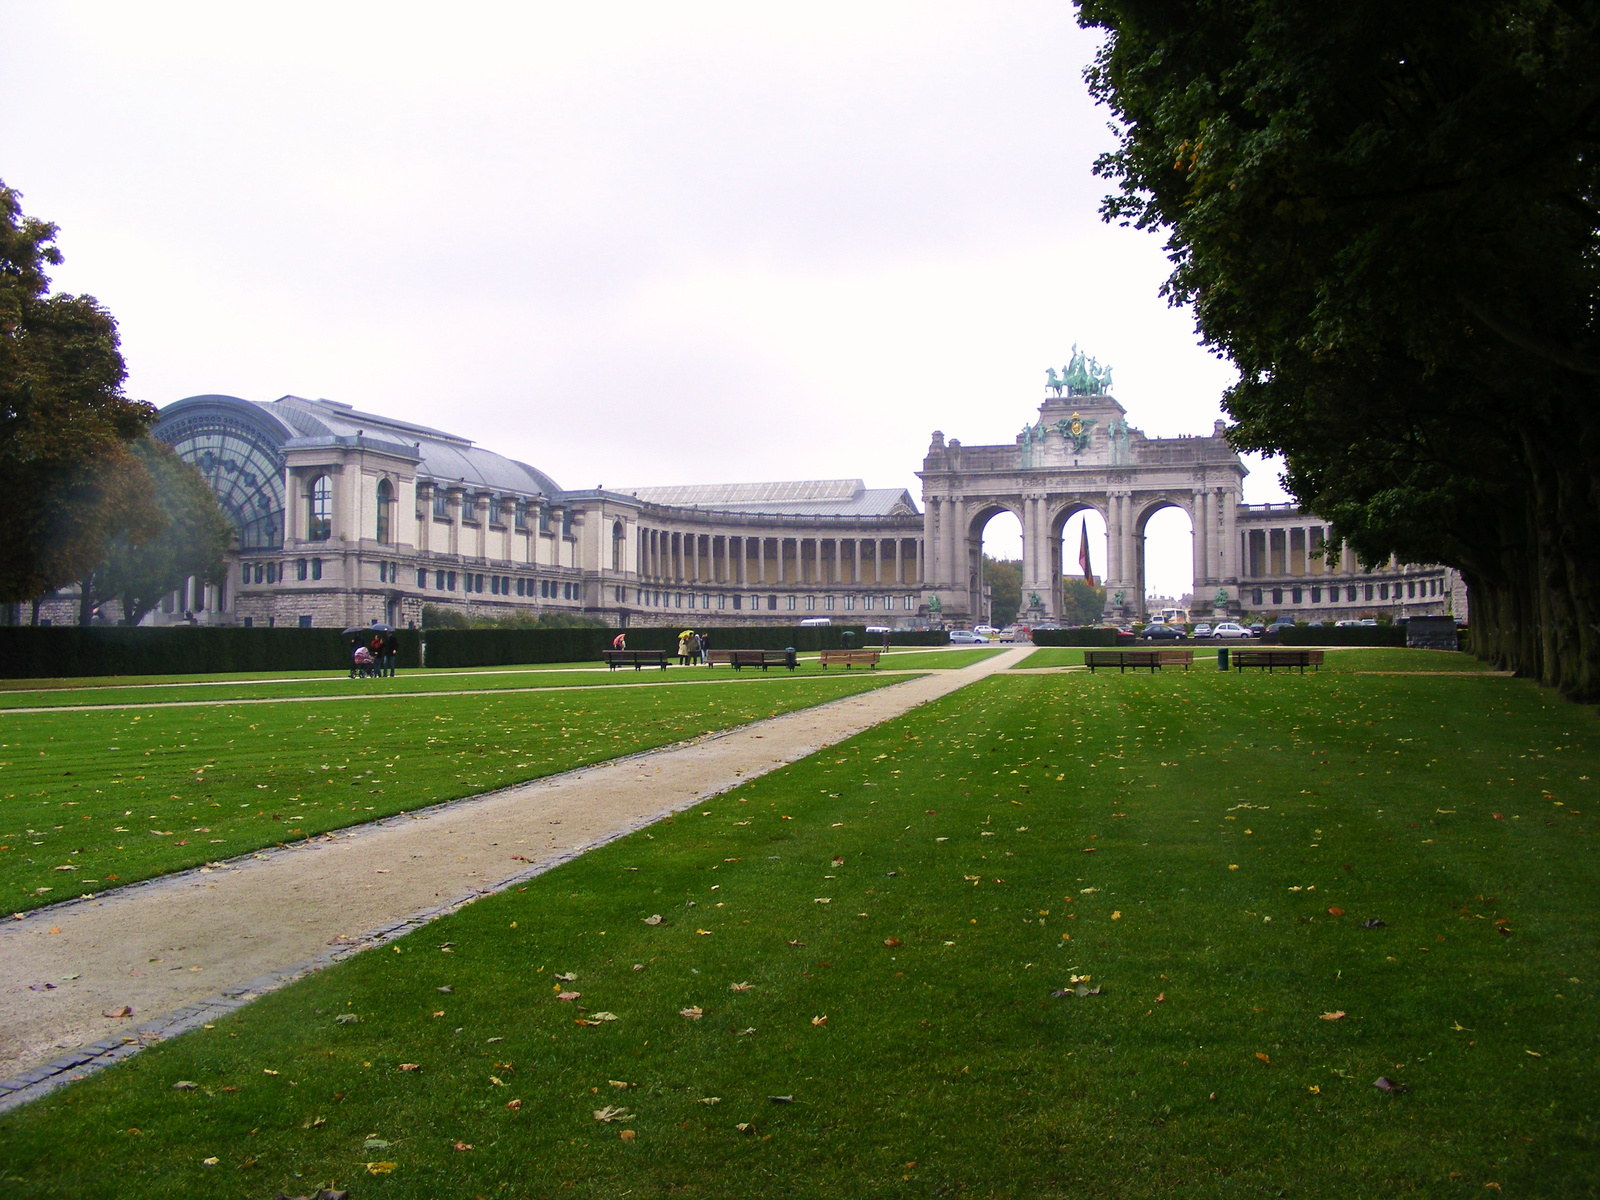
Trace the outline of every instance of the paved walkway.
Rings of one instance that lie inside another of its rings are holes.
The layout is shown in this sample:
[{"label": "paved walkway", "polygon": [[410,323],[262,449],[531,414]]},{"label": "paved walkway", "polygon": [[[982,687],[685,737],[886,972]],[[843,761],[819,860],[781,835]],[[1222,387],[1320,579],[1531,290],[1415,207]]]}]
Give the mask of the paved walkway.
[{"label": "paved walkway", "polygon": [[[703,738],[397,817],[281,850],[135,885],[95,899],[53,906],[0,926],[0,1078],[0,1112],[60,1082],[204,1020],[356,950],[402,933],[481,894],[508,887],[583,852],[1009,667],[1033,650],[1022,646],[962,669],[941,671]],[[107,1016],[127,1006],[132,1018]]]}]

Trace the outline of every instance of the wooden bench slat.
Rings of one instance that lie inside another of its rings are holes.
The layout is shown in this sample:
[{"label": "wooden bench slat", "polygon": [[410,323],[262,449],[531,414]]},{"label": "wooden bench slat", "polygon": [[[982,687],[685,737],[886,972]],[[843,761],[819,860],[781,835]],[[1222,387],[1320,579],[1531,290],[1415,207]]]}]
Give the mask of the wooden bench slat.
[{"label": "wooden bench slat", "polygon": [[849,650],[838,649],[820,651],[820,662],[824,669],[833,664],[844,664],[849,670],[856,664],[868,665],[875,669],[880,657],[880,651],[873,649],[861,649]]}]

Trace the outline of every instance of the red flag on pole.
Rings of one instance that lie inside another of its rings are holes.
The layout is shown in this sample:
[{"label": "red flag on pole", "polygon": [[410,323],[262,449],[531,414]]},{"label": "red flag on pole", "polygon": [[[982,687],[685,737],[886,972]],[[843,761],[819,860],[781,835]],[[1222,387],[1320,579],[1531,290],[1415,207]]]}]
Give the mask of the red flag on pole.
[{"label": "red flag on pole", "polygon": [[1094,580],[1087,533],[1087,522],[1085,521],[1080,525],[1081,535],[1080,548],[1078,562],[1084,578],[1093,584]]}]

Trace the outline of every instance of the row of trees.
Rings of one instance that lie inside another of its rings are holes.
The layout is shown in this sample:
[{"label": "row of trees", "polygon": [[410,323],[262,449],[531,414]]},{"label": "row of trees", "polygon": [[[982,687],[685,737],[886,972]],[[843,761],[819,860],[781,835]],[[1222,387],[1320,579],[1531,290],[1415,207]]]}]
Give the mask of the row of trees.
[{"label": "row of trees", "polygon": [[1203,341],[1238,365],[1241,380],[1225,397],[1235,447],[1283,454],[1288,485],[1302,505],[1330,519],[1363,560],[1439,561],[1459,567],[1470,588],[1472,644],[1479,655],[1587,701],[1600,701],[1600,331],[1596,318],[1600,239],[1600,7],[1595,0],[1350,0],[1337,6],[1301,0],[1216,0],[1203,4],[1151,4],[1141,0],[1077,0],[1080,22],[1109,34],[1087,82],[1118,119],[1121,145],[1095,168],[1119,186],[1103,207],[1106,219],[1164,232],[1174,270],[1164,290],[1174,304],[1192,305]]},{"label": "row of trees", "polygon": [[234,531],[202,477],[167,448],[145,436],[156,415],[153,407],[123,395],[126,371],[114,318],[92,297],[50,293],[47,267],[61,263],[54,224],[23,215],[18,194],[0,181],[0,495],[5,496],[5,519],[0,522],[0,603],[34,602],[51,591],[75,584],[80,587],[80,622],[87,624],[97,604],[113,597],[121,601],[125,620],[133,624],[190,576],[219,582]]}]

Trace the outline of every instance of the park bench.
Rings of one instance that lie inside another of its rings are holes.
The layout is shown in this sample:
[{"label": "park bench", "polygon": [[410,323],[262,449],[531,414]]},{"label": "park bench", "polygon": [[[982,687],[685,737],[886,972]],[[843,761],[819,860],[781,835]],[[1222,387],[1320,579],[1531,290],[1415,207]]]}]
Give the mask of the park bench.
[{"label": "park bench", "polygon": [[1247,667],[1262,668],[1271,671],[1276,668],[1298,668],[1302,674],[1307,666],[1319,668],[1323,661],[1324,651],[1317,649],[1276,648],[1272,649],[1235,649],[1231,651],[1232,664],[1237,671]]},{"label": "park bench", "polygon": [[858,664],[867,665],[875,669],[880,657],[880,651],[875,649],[836,649],[820,651],[821,666],[825,669],[831,665],[843,664],[849,669]]},{"label": "park bench", "polygon": [[1187,671],[1193,664],[1194,653],[1193,649],[1161,649],[1157,651],[1159,657],[1160,666],[1181,666]]},{"label": "park bench", "polygon": [[759,667],[764,670],[771,666],[785,666],[792,670],[798,665],[795,650],[773,650],[741,649],[713,650],[708,651],[708,665],[728,665],[738,670],[746,666]]},{"label": "park bench", "polygon": [[1164,666],[1164,656],[1183,652],[1149,649],[1085,649],[1084,654],[1085,665],[1093,672],[1099,667],[1117,667],[1120,673],[1128,669],[1148,668],[1152,673]]},{"label": "park bench", "polygon": [[617,667],[631,665],[637,670],[646,665],[658,666],[665,670],[667,666],[667,652],[663,650],[620,650],[612,649],[603,652],[609,668],[614,671]]}]

